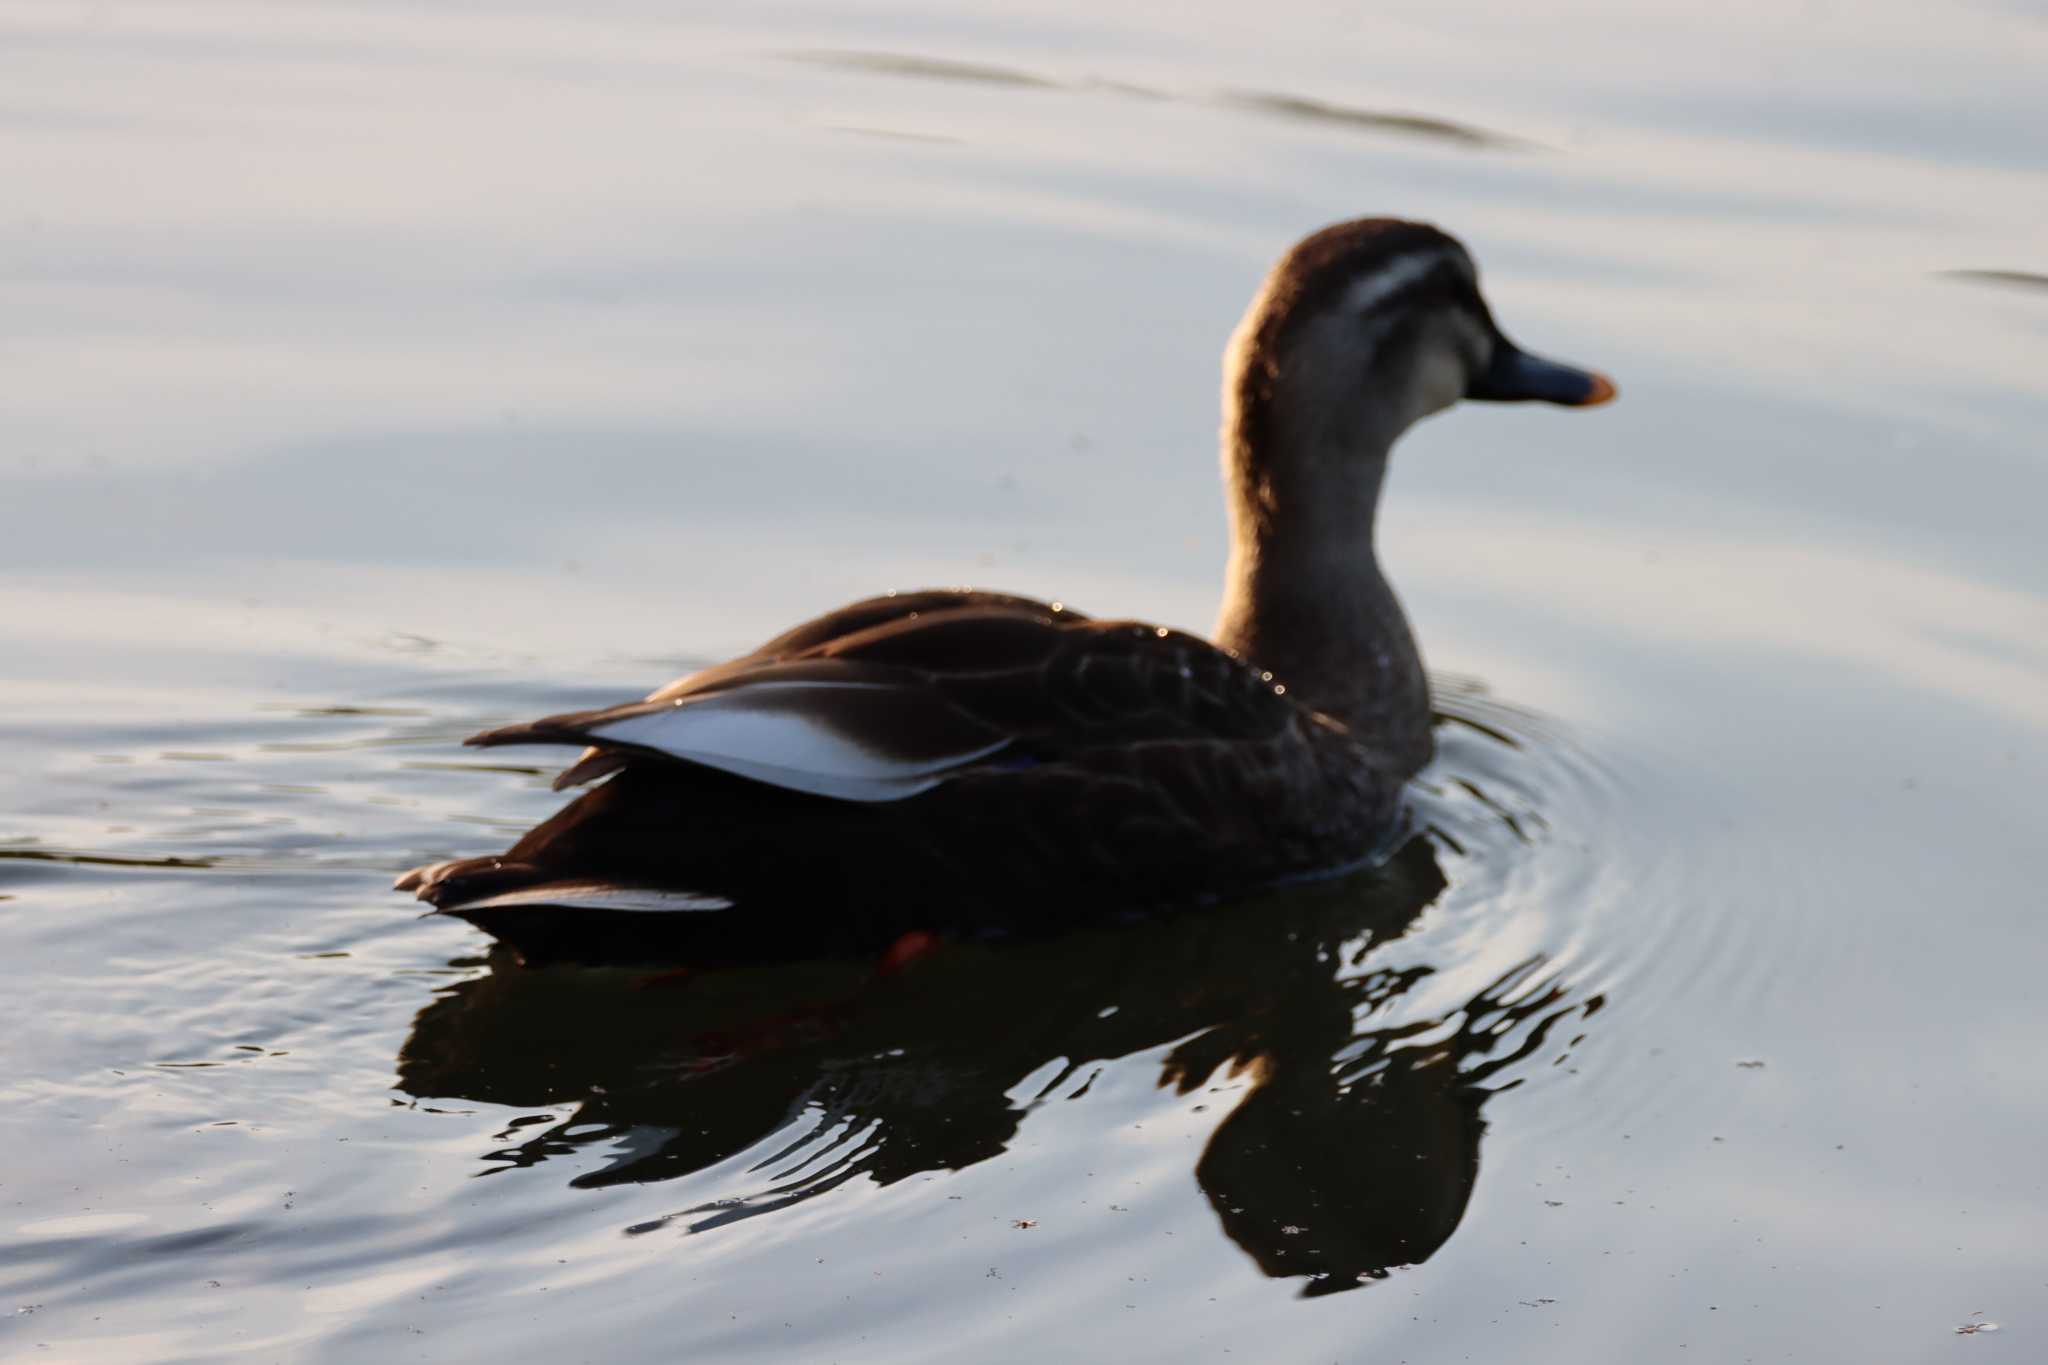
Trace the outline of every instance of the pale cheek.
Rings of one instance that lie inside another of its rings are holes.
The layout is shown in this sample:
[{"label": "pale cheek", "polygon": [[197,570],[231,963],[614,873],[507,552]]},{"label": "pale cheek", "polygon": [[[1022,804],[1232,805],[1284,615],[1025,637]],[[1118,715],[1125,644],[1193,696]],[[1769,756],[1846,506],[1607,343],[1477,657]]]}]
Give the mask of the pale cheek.
[{"label": "pale cheek", "polygon": [[1468,387],[1467,369],[1462,359],[1446,351],[1433,350],[1423,357],[1415,378],[1415,389],[1421,401],[1423,415],[1439,412],[1462,400]]}]

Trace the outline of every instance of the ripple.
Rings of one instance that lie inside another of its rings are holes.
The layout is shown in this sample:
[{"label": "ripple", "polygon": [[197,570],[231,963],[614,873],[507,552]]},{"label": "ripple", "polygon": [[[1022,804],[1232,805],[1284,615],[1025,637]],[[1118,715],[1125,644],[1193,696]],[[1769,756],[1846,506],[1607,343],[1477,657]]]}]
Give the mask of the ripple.
[{"label": "ripple", "polygon": [[[1254,113],[1347,130],[1409,138],[1474,150],[1511,150],[1535,147],[1528,140],[1444,118],[1411,112],[1374,109],[1292,93],[1239,88],[1206,94],[1172,92],[1114,79],[1089,76],[1067,80],[1009,66],[922,55],[869,50],[809,49],[776,54],[783,60],[832,69],[903,78],[973,84],[1010,89],[1108,95],[1154,102],[1168,101],[1223,110]],[[922,141],[953,140],[925,134],[834,125],[838,130]]]},{"label": "ripple", "polygon": [[[1499,701],[1459,680],[1439,680],[1439,758],[1418,782],[1415,806],[1426,827],[1458,851],[1445,911],[1462,922],[1444,926],[1469,987],[1472,972],[1514,950],[1530,953],[1546,989],[1560,989],[1582,1002],[1586,1039],[1541,1062],[1564,1069],[1578,1088],[1575,1104],[1549,1107],[1539,1129],[1569,1148],[1659,1107],[1693,1080],[1662,1063],[1660,1048],[1637,1041],[1667,1012],[1736,1010],[1773,989],[1784,971],[1798,969],[1801,952],[1788,954],[1781,927],[1721,904],[1666,841],[1718,827],[1734,807],[1715,804],[1703,774],[1674,785],[1660,754],[1621,754],[1595,747],[1558,721]],[[1684,809],[1660,809],[1674,789],[1690,793]]]},{"label": "ripple", "polygon": [[[895,978],[852,964],[808,963],[674,980],[629,972],[525,971],[501,959],[407,960],[407,944],[464,942],[459,927],[415,925],[368,881],[289,933],[266,927],[192,975],[158,954],[125,962],[129,994],[204,990],[157,1012],[156,1034],[123,1042],[124,1067],[191,1087],[163,1130],[255,1135],[291,1127],[306,1058],[345,1053],[363,999],[432,986],[396,1055],[398,1085],[425,1120],[487,1129],[435,1139],[470,1174],[579,1193],[662,1186],[664,1206],[615,1221],[638,1244],[723,1235],[761,1220],[873,1218],[872,1196],[961,1170],[1047,1161],[1060,1172],[1118,1132],[1175,1135],[1167,1156],[1257,1272],[1312,1298],[1369,1288],[1432,1256],[1455,1235],[1475,1194],[1494,1097],[1576,1086],[1575,1103],[1544,1110],[1566,1132],[1621,1120],[1677,1080],[1643,1069],[1627,1039],[1645,1000],[1742,976],[1753,946],[1674,893],[1631,825],[1643,799],[1641,758],[1619,764],[1566,727],[1458,679],[1439,679],[1438,755],[1413,792],[1413,837],[1384,866],[1231,904],[1037,943],[951,947]],[[136,853],[41,844],[0,853],[47,866],[234,872],[404,866],[472,822],[519,830],[554,803],[531,768],[409,757],[488,721],[488,711],[574,690],[555,680],[486,678],[435,685],[431,703],[380,698],[264,711],[264,722],[196,720],[174,732],[178,748],[223,754],[164,785],[143,766],[92,767],[102,784],[159,804],[130,803]],[[250,928],[264,922],[261,886],[218,877]],[[338,842],[243,825],[279,813]],[[263,1012],[268,992],[300,1010],[297,1036]],[[208,1001],[240,995],[244,1014],[217,1019]],[[368,1243],[335,1255],[368,1265],[384,1254]]]},{"label": "ripple", "polygon": [[2030,290],[2048,290],[2048,274],[2012,269],[1980,269],[1954,269],[1938,272],[1939,277],[1964,282],[2002,286]]},{"label": "ripple", "polygon": [[1318,124],[1439,141],[1470,148],[1495,150],[1534,147],[1526,140],[1437,117],[1369,109],[1296,95],[1264,91],[1241,90],[1227,92],[1217,97],[1217,104]]},{"label": "ripple", "polygon": [[1015,88],[1057,89],[1066,87],[1066,83],[1007,66],[925,56],[877,51],[830,49],[810,49],[781,54],[785,60],[817,66],[895,76],[961,82]]}]

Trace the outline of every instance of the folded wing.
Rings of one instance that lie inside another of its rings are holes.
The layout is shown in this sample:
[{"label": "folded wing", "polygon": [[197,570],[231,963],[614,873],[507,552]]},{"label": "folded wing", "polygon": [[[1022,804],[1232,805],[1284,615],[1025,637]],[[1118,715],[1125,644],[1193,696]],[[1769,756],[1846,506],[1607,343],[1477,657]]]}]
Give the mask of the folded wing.
[{"label": "folded wing", "polygon": [[556,783],[558,787],[643,763],[681,763],[714,769],[790,791],[851,802],[891,802],[920,794],[967,770],[1055,762],[1101,746],[1268,737],[1301,716],[1268,677],[1198,637],[1127,623],[1097,623],[1057,605],[991,593],[910,593],[856,604],[774,640],[755,653],[680,680],[643,701],[488,731],[469,740],[476,745],[546,743],[590,746]]},{"label": "folded wing", "polygon": [[956,707],[915,671],[828,659],[765,665],[727,683],[665,699],[558,717],[477,735],[471,744],[570,743],[590,745],[618,760],[675,760],[707,767],[793,791],[848,801],[894,801],[931,789],[954,770],[996,753],[1011,739]]}]

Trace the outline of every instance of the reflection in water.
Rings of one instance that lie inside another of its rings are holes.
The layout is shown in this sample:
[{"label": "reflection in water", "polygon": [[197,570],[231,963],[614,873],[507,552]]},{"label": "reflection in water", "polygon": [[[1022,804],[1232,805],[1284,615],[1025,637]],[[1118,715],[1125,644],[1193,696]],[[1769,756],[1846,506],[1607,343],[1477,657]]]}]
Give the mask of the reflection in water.
[{"label": "reflection in water", "polygon": [[1148,100],[1177,100],[1228,109],[1239,109],[1346,128],[1418,138],[1474,149],[1501,149],[1530,146],[1527,141],[1467,124],[1425,115],[1369,109],[1286,93],[1254,90],[1233,90],[1210,96],[1181,95],[1149,87],[1098,77],[1063,80],[1005,66],[878,51],[815,49],[780,54],[787,60],[823,67],[889,76],[968,83],[1018,89],[1053,90],[1112,94]]},{"label": "reflection in water", "polygon": [[505,1130],[491,1168],[529,1167],[572,1152],[606,1161],[572,1183],[592,1187],[683,1178],[759,1149],[748,1170],[763,1188],[639,1225],[635,1233],[677,1223],[693,1233],[791,1205],[863,1176],[881,1186],[923,1173],[964,1168],[1002,1154],[1035,1109],[1084,1097],[1107,1065],[1147,1050],[1168,1049],[1156,1083],[1219,1114],[1194,1172],[1227,1235],[1271,1277],[1304,1277],[1306,1295],[1349,1289],[1430,1256],[1458,1227],[1477,1176],[1485,1099],[1510,1085],[1498,1073],[1537,1049],[1560,1019],[1595,1012],[1599,999],[1574,1000],[1538,957],[1517,965],[1461,1005],[1424,1018],[1399,1006],[1435,969],[1375,965],[1381,946],[1403,937],[1447,886],[1432,836],[1418,836],[1375,871],[1190,914],[1036,943],[946,947],[892,976],[826,963],[685,977],[584,970],[522,970],[506,962],[454,986],[420,1013],[399,1058],[400,1088],[421,1099],[455,1097],[514,1106],[576,1105],[567,1119],[530,1118]]}]

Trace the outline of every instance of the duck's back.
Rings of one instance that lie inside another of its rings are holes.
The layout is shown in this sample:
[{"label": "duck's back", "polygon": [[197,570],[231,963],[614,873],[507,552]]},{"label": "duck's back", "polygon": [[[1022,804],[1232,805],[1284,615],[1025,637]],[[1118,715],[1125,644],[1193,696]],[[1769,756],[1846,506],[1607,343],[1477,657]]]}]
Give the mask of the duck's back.
[{"label": "duck's back", "polygon": [[419,868],[399,884],[515,946],[529,959],[742,961],[877,949],[912,929],[957,934],[1036,932],[1235,892],[1366,857],[1395,821],[1402,776],[1337,725],[1296,704],[1269,675],[1197,637],[1129,622],[1097,622],[1062,606],[999,594],[958,591],[896,594],[853,604],[798,627],[745,656],[678,681],[643,702],[490,731],[471,742],[589,744],[566,781],[603,780],[500,856]]}]

